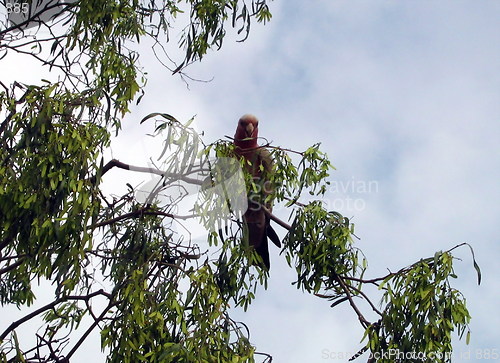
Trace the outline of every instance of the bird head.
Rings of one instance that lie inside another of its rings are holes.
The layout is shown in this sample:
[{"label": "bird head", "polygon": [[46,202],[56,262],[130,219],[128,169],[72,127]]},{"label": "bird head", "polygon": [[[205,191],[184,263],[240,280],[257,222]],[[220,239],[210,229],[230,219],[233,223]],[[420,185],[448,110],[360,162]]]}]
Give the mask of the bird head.
[{"label": "bird head", "polygon": [[258,126],[259,121],[254,115],[246,114],[239,119],[237,128],[235,133],[234,140],[235,145],[244,148],[249,148],[257,146]]}]

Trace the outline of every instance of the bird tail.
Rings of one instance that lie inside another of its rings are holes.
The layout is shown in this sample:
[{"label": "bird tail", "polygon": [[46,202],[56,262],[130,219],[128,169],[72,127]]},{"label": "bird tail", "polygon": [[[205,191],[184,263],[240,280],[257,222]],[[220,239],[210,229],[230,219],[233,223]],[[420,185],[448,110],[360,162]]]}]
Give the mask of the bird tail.
[{"label": "bird tail", "polygon": [[270,224],[270,218],[266,216],[266,233],[270,240],[279,248],[281,248],[281,242],[276,232]]}]

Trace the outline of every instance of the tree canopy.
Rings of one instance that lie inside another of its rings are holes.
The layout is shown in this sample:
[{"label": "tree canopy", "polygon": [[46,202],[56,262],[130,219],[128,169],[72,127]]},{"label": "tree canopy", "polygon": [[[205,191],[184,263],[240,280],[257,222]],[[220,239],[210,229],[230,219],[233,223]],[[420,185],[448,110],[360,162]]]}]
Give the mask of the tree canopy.
[{"label": "tree canopy", "polygon": [[[41,79],[38,84],[0,83],[0,226],[0,304],[28,308],[26,316],[0,329],[0,361],[69,362],[91,333],[99,330],[108,362],[246,362],[261,358],[271,362],[271,354],[257,352],[251,343],[246,325],[231,319],[229,305],[246,308],[253,302],[257,286],[266,285],[269,273],[253,263],[260,258],[242,241],[243,233],[238,213],[220,214],[227,200],[207,197],[207,187],[227,180],[227,168],[221,171],[221,160],[236,160],[232,141],[220,140],[207,146],[187,122],[180,122],[165,109],[142,118],[145,123],[155,122],[155,136],[166,140],[159,167],[133,166],[117,160],[104,160],[103,153],[110,145],[112,132],[119,132],[122,118],[133,101],[140,102],[146,80],[139,65],[140,56],[133,44],[149,37],[159,49],[175,40],[184,55],[167,66],[173,74],[183,75],[188,64],[202,59],[212,49],[220,49],[228,28],[233,28],[245,41],[252,22],[268,22],[272,17],[266,0],[88,1],[62,2],[51,0],[36,2],[0,1],[9,12],[0,29],[0,59],[14,53],[35,59],[59,76],[57,82]],[[383,354],[389,351],[400,352],[399,361],[407,361],[410,354],[424,354],[435,362],[450,362],[452,331],[469,339],[469,315],[463,294],[454,288],[453,251],[466,243],[435,254],[381,277],[365,278],[368,264],[357,244],[353,223],[337,212],[326,210],[322,201],[333,166],[317,144],[303,151],[267,144],[276,166],[269,180],[274,187],[273,199],[290,210],[290,224],[267,212],[286,232],[281,251],[290,267],[296,269],[296,288],[328,301],[333,308],[342,303],[349,304],[359,320],[364,340],[359,353],[369,350],[378,362],[398,361]],[[114,168],[157,174],[158,182],[144,201],[133,186],[122,196],[104,195],[101,183]],[[200,217],[208,231],[208,243],[215,248],[215,255],[175,229],[183,220]],[[175,207],[186,194],[177,192],[195,186],[205,198],[195,204],[191,214],[177,215]],[[52,302],[29,311],[36,299],[33,287],[45,280],[55,286]],[[41,317],[41,328],[34,334],[35,343],[29,347],[18,333],[25,323]],[[368,285],[380,289],[382,302],[379,306],[365,292]],[[258,188],[250,176],[245,175],[244,190]],[[298,202],[303,194],[311,194],[317,200],[306,204]],[[182,29],[178,39],[173,39],[173,29]],[[480,270],[470,249],[480,283]],[[366,308],[378,318],[369,320]],[[160,192],[168,198],[156,198]]]}]

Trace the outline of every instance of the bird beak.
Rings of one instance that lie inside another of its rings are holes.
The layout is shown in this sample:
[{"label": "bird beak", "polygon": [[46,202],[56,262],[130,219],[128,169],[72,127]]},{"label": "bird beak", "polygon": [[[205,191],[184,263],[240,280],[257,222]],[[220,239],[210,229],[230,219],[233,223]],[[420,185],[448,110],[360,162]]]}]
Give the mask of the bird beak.
[{"label": "bird beak", "polygon": [[255,129],[254,128],[253,124],[249,123],[246,127],[246,131],[247,137],[252,137]]}]

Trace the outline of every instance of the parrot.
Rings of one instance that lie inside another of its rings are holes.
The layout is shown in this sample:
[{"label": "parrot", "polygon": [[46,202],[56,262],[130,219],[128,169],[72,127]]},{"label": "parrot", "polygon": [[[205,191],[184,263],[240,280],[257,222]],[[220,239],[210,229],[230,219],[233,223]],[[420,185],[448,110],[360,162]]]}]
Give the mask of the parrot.
[{"label": "parrot", "polygon": [[238,157],[246,160],[244,164],[247,172],[253,177],[254,183],[261,187],[257,194],[250,189],[248,193],[248,208],[243,216],[244,229],[247,233],[249,245],[253,247],[261,258],[266,269],[270,270],[270,262],[268,246],[268,237],[277,247],[281,248],[281,243],[279,238],[270,224],[270,219],[261,206],[261,202],[270,211],[272,211],[272,202],[268,201],[264,203],[265,197],[273,193],[273,189],[270,185],[268,176],[273,172],[273,162],[271,154],[267,149],[260,147],[257,142],[258,134],[258,120],[254,115],[246,114],[239,119],[237,128],[234,137],[235,152]]}]

